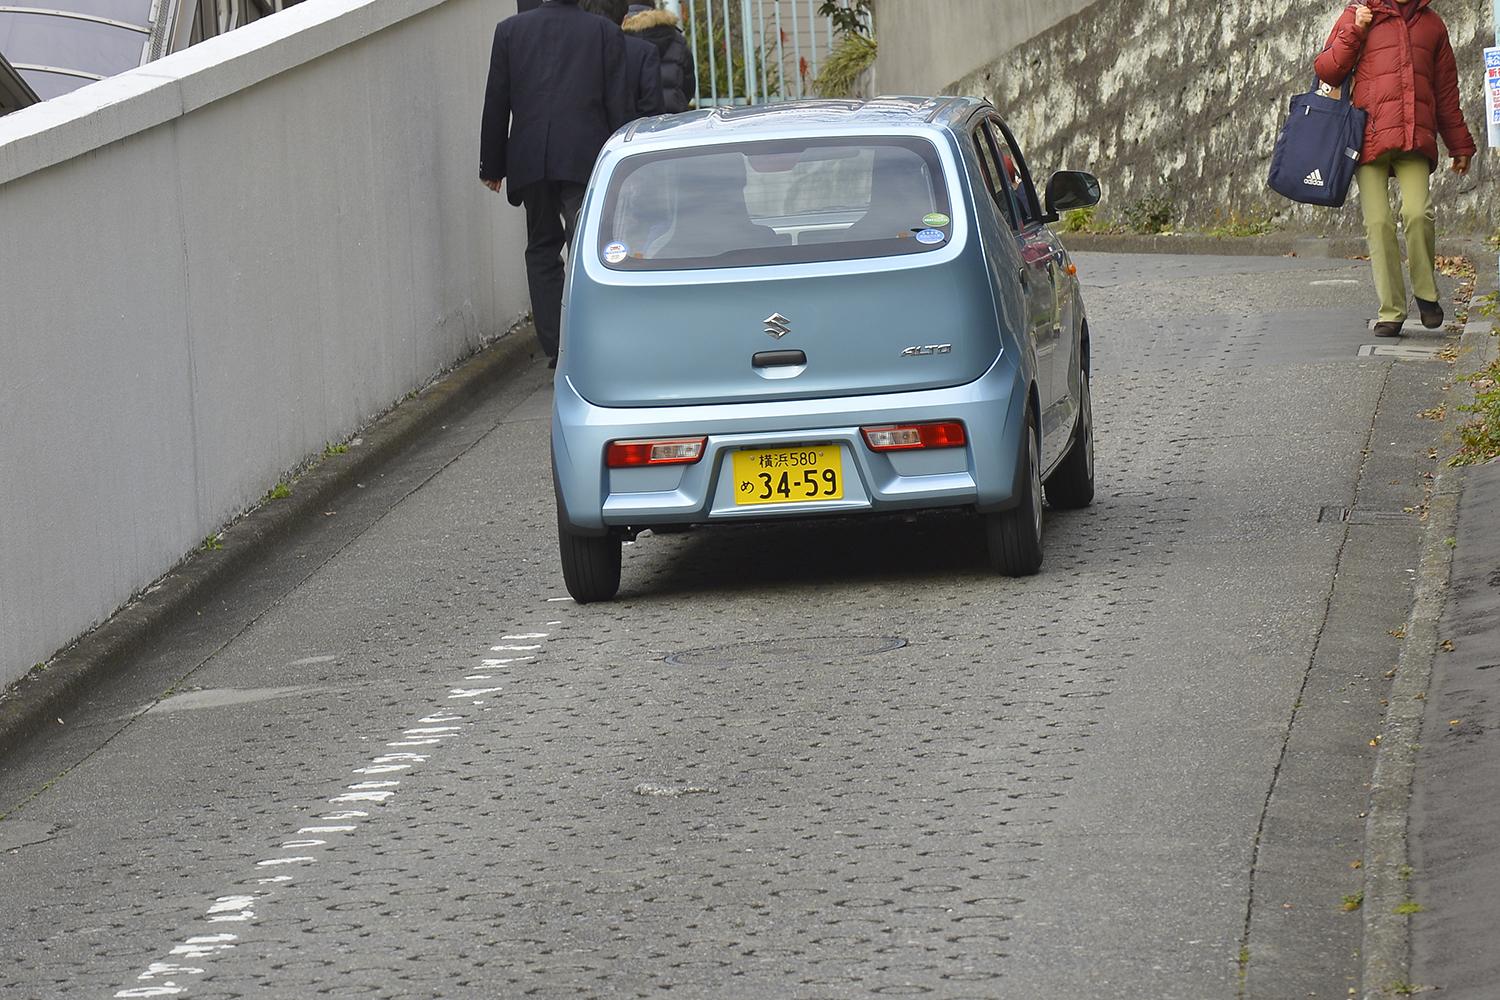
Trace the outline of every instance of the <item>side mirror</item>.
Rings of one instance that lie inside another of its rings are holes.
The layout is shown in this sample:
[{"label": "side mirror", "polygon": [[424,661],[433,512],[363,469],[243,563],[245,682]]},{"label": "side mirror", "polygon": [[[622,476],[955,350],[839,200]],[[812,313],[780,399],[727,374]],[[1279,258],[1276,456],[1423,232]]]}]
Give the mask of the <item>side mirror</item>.
[{"label": "side mirror", "polygon": [[1095,175],[1080,171],[1058,171],[1051,176],[1046,189],[1047,222],[1057,221],[1063,212],[1089,207],[1099,203],[1102,196],[1101,185]]}]

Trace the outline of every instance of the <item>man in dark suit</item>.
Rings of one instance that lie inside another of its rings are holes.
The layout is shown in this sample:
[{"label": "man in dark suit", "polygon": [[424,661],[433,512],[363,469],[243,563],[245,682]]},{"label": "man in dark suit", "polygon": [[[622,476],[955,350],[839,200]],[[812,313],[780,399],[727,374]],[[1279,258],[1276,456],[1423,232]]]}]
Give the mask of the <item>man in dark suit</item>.
[{"label": "man in dark suit", "polygon": [[577,0],[545,0],[537,8],[500,21],[495,31],[480,136],[480,176],[484,184],[497,194],[508,180],[508,200],[526,208],[528,239],[525,257],[534,320],[539,343],[555,364],[559,346],[564,270],[560,252],[570,240],[594,161],[612,131],[635,117],[633,81],[627,80],[624,35],[617,26],[580,8]]},{"label": "man in dark suit", "polygon": [[649,117],[665,114],[660,57],[655,46],[645,40],[626,34],[625,39],[626,45],[627,77],[635,82],[634,95],[635,114],[639,117]]}]

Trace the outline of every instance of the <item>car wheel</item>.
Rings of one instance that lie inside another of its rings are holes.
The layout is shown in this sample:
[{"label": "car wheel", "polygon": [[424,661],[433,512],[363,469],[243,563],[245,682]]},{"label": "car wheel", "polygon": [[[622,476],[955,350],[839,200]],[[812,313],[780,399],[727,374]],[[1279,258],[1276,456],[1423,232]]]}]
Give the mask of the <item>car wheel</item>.
[{"label": "car wheel", "polygon": [[580,604],[607,601],[615,597],[618,591],[621,577],[622,543],[621,536],[613,532],[600,536],[589,536],[572,533],[564,525],[559,524],[558,537],[561,563],[567,592]]},{"label": "car wheel", "polygon": [[1007,576],[1025,576],[1037,573],[1042,565],[1042,514],[1043,492],[1040,477],[1040,460],[1035,420],[1029,409],[1026,427],[1026,446],[1022,449],[1020,460],[1024,465],[1020,479],[1025,483],[1023,495],[1017,505],[1009,510],[984,515],[990,562],[996,571]]},{"label": "car wheel", "polygon": [[1088,373],[1085,369],[1081,373],[1079,417],[1073,440],[1068,452],[1046,484],[1045,489],[1047,502],[1059,509],[1076,509],[1088,506],[1093,502],[1095,491],[1093,430],[1090,382]]}]

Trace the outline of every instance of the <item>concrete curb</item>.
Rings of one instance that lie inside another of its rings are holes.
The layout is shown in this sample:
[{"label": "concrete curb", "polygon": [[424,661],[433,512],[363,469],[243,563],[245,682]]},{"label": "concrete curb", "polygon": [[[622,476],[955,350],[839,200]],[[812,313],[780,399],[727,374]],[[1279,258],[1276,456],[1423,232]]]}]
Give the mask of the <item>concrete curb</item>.
[{"label": "concrete curb", "polygon": [[294,481],[291,497],[262,504],[231,523],[221,533],[223,548],[213,551],[195,550],[105,621],[20,679],[0,697],[0,763],[46,726],[65,724],[65,717],[91,687],[100,682],[228,579],[245,571],[269,548],[310,517],[327,508],[327,501],[362,478],[539,353],[529,325],[514,329],[461,362],[407,400],[377,418],[361,432],[362,443],[342,454],[327,456]]},{"label": "concrete curb", "polygon": [[[1249,237],[1215,237],[1200,233],[1180,233],[1156,235],[1121,234],[1059,233],[1060,238],[1070,252],[1149,253],[1230,256],[1282,256],[1293,255],[1303,258],[1362,258],[1368,253],[1364,236],[1320,236],[1286,233],[1278,233]],[[1491,256],[1494,251],[1486,251],[1482,240],[1468,236],[1442,239],[1441,252]]]},{"label": "concrete curb", "polygon": [[[1389,704],[1376,756],[1365,829],[1362,970],[1362,1000],[1385,1000],[1396,995],[1393,988],[1409,982],[1411,963],[1410,917],[1394,910],[1409,899],[1409,816],[1425,703],[1440,638],[1438,631],[1451,575],[1452,551],[1446,541],[1456,534],[1460,500],[1466,479],[1465,468],[1444,468],[1437,474],[1428,504],[1412,607],[1388,697]],[[1486,367],[1496,349],[1490,320],[1467,323],[1461,342],[1455,378]],[[1457,408],[1473,397],[1470,388],[1457,381],[1446,404],[1442,441],[1453,441],[1464,419]],[[1494,290],[1495,272],[1482,266],[1474,292],[1474,300]]]},{"label": "concrete curb", "polygon": [[1180,233],[1156,235],[1121,234],[1059,233],[1067,249],[1076,252],[1139,253],[1234,256],[1286,256],[1292,253],[1299,257],[1318,258],[1360,257],[1366,253],[1366,240],[1362,237],[1340,236],[1326,237],[1280,233],[1249,237],[1215,237],[1199,233]]}]

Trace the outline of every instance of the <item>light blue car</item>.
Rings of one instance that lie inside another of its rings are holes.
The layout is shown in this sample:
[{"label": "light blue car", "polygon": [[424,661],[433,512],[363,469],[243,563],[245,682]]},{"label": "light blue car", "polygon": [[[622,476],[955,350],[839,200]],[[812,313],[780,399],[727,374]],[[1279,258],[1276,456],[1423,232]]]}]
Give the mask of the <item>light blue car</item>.
[{"label": "light blue car", "polygon": [[825,101],[700,112],[641,121],[613,136],[596,165],[572,250],[552,418],[552,451],[562,568],[568,591],[579,602],[610,600],[620,588],[622,542],[649,528],[660,533],[701,525],[958,508],[975,511],[996,571],[1018,577],[1042,566],[1043,495],[1057,509],[1086,506],[1094,496],[1089,330],[1074,266],[1047,224],[1061,212],[1098,203],[1100,186],[1088,173],[1053,174],[1042,204],[1014,137],[989,104],[964,98],[883,98],[867,102]]}]

